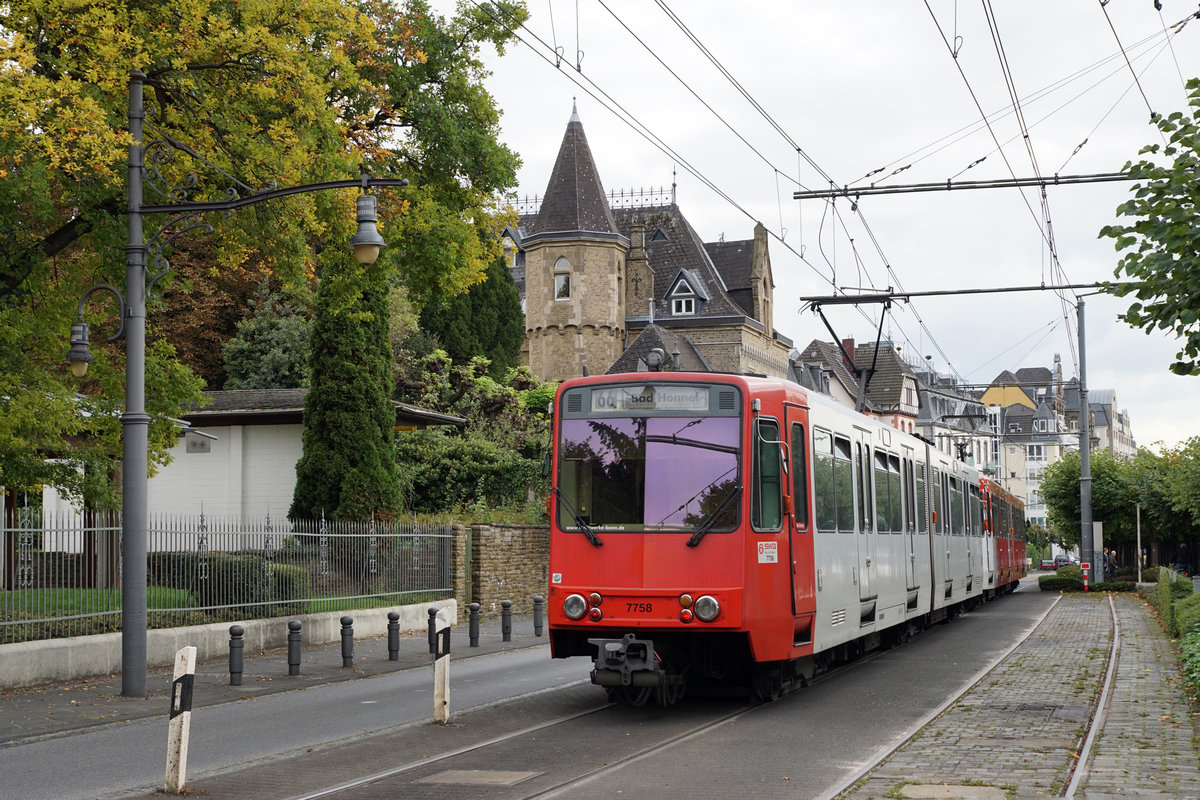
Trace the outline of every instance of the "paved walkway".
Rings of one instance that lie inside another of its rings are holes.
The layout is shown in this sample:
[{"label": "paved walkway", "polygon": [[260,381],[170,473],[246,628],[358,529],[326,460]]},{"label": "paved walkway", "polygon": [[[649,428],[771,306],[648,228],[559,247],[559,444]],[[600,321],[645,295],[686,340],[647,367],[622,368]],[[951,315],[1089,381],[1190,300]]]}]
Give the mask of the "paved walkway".
[{"label": "paved walkway", "polygon": [[1071,782],[1084,745],[1083,737],[1103,689],[1114,627],[1106,595],[1065,595],[1033,635],[984,679],[839,800],[881,800],[885,798],[940,798],[960,800],[997,800],[1053,797],[1072,792],[1074,797],[1095,800],[1114,798],[1200,799],[1200,768],[1195,711],[1183,690],[1173,645],[1146,604],[1134,595],[1113,595],[1121,641],[1112,686],[1101,711],[1102,730],[1087,765],[1073,787]]}]

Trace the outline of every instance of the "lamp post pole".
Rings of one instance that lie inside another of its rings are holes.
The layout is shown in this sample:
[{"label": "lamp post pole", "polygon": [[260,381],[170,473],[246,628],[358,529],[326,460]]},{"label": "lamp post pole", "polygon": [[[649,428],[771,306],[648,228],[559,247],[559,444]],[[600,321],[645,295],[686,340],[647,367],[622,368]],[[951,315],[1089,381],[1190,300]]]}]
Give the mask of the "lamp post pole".
[{"label": "lamp post pole", "polygon": [[[97,290],[108,290],[120,301],[122,318],[119,331],[107,341],[125,338],[125,409],[122,415],[122,529],[121,533],[122,609],[122,696],[144,698],[146,691],[147,659],[148,438],[150,418],[145,409],[145,331],[147,294],[169,266],[161,257],[162,237],[171,226],[209,212],[222,212],[286,196],[334,189],[361,188],[356,208],[358,230],[350,244],[361,263],[373,263],[386,244],[376,229],[376,201],[369,189],[379,186],[403,187],[409,184],[406,179],[360,177],[356,180],[344,180],[257,191],[243,197],[234,190],[227,192],[229,199],[217,201],[188,201],[182,187],[172,187],[164,195],[168,201],[160,205],[143,205],[143,191],[146,184],[143,86],[147,76],[134,68],[129,76],[128,121],[131,138],[128,159],[128,233],[125,296],[109,285],[94,286],[79,301],[78,320],[72,327],[71,344],[67,359],[75,376],[82,377],[92,359],[88,349],[89,333],[83,314],[87,298]],[[143,225],[145,215],[167,214],[173,217],[146,242]],[[155,247],[155,267],[165,267],[147,284],[149,244]],[[206,164],[204,158],[189,150],[189,155]],[[200,225],[192,220],[183,230]],[[165,141],[165,146],[173,151],[176,145]],[[196,183],[194,174],[185,185]]]},{"label": "lamp post pole", "polygon": [[148,433],[149,417],[145,411],[145,386],[146,248],[143,229],[142,206],[144,158],[143,135],[144,109],[142,72],[133,70],[129,82],[129,123],[131,138],[128,161],[128,243],[126,247],[126,290],[125,349],[126,357],[125,410],[121,417],[123,442],[122,475],[122,696],[145,697],[146,672],[147,586]]}]

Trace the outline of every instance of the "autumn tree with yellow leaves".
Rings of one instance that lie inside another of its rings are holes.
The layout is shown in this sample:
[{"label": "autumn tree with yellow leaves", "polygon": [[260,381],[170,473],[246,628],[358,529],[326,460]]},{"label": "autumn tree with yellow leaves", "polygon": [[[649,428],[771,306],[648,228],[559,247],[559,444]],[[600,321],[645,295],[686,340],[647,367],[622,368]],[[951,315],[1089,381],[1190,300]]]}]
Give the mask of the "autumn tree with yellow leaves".
[{"label": "autumn tree with yellow leaves", "polygon": [[[111,475],[118,457],[124,377],[123,347],[101,342],[117,329],[116,304],[105,294],[94,295],[84,313],[92,324],[94,364],[85,382],[74,381],[62,366],[70,326],[83,290],[100,283],[124,288],[128,81],[131,68],[146,74],[147,204],[165,203],[181,188],[190,200],[223,199],[232,187],[240,192],[354,178],[361,172],[410,179],[410,188],[380,193],[381,230],[390,246],[372,270],[325,251],[345,248],[354,226],[354,191],[296,195],[203,219],[213,232],[198,228],[174,240],[163,256],[189,266],[184,280],[174,271],[157,285],[149,300],[146,375],[152,466],[162,463],[178,432],[171,418],[197,399],[203,380],[177,356],[171,321],[189,317],[193,331],[215,312],[207,283],[220,276],[225,306],[238,303],[263,282],[313,289],[319,276],[330,313],[362,318],[362,295],[403,286],[417,305],[430,292],[462,292],[481,280],[495,254],[498,213],[490,199],[513,184],[519,161],[498,139],[499,112],[482,86],[481,46],[503,47],[526,12],[520,3],[464,4],[451,19],[436,17],[422,0],[398,4],[385,0],[175,0],[12,0],[0,4],[0,403],[0,486],[31,492],[48,483],[99,505],[114,502]],[[151,215],[145,226],[149,238],[168,218]],[[236,325],[236,312],[221,324]]]}]

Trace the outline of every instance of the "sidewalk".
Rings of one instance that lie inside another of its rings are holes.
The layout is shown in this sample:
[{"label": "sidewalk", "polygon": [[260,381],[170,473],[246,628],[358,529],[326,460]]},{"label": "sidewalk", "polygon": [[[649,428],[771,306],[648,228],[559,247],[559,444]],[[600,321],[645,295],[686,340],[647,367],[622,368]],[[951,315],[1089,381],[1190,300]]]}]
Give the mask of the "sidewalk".
[{"label": "sidewalk", "polygon": [[1186,800],[1200,799],[1200,759],[1197,752],[1197,715],[1184,690],[1174,646],[1146,604],[1133,594],[1113,595],[1121,639],[1113,683],[1099,715],[1101,729],[1091,754],[1072,788],[1072,776],[1085,742],[1081,740],[1103,686],[1112,639],[1112,620],[1106,595],[1064,595],[1035,633],[975,687],[838,800],[878,800],[882,798],[941,798],[947,800],[1020,800],[1059,796],[1073,789],[1074,797],[1095,800],[1123,798]]},{"label": "sidewalk", "polygon": [[[400,634],[399,660],[389,660],[387,635],[355,640],[352,667],[343,667],[340,642],[302,648],[299,676],[289,676],[286,648],[243,653],[242,685],[230,686],[228,658],[197,664],[193,696],[194,709],[338,681],[353,680],[432,664],[426,631]],[[23,741],[60,735],[108,723],[158,717],[166,719],[171,695],[172,668],[154,668],[147,673],[147,698],[122,698],[120,674],[36,687],[0,690],[0,748]],[[465,621],[452,627],[451,649],[455,659],[547,644],[548,635],[534,636],[532,617],[514,615],[510,642],[503,641],[500,618],[481,621],[478,647],[469,647],[469,626]]]}]

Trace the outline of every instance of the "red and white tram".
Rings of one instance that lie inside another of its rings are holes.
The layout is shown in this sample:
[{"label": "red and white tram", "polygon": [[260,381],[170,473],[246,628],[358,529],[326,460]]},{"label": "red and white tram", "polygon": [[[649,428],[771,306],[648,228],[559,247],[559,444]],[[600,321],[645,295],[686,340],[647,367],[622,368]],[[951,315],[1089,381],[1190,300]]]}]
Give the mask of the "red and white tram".
[{"label": "red and white tram", "polygon": [[672,703],[690,686],[747,683],[761,696],[772,697],[828,664],[894,641],[1013,588],[1024,573],[1023,512],[1020,502],[970,467],[921,440],[783,380],[717,374],[635,373],[578,378],[562,383],[555,402],[551,515],[549,629],[554,657],[588,656],[594,659],[593,681],[622,701]]}]

